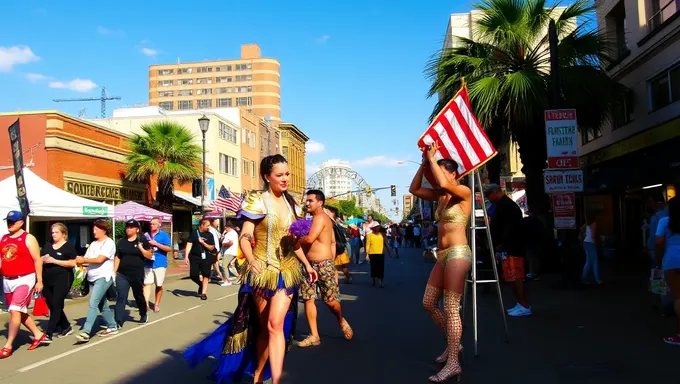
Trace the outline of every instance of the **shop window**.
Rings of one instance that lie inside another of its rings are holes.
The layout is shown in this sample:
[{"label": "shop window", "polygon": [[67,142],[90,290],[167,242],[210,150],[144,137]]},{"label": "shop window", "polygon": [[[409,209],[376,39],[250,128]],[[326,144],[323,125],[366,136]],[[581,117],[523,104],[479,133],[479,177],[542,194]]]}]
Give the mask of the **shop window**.
[{"label": "shop window", "polygon": [[602,132],[599,128],[596,130],[582,131],[581,134],[582,141],[582,145],[584,145],[602,136]]}]

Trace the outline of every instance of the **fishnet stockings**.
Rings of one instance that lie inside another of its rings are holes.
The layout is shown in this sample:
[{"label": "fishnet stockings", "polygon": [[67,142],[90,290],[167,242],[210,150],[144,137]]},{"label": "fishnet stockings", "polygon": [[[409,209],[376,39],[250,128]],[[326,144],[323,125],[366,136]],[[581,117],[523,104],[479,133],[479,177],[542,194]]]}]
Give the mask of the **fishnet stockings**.
[{"label": "fishnet stockings", "polygon": [[[447,332],[446,327],[446,317],[443,310],[439,308],[438,303],[442,296],[443,291],[444,290],[431,285],[426,285],[426,287],[423,299],[423,303],[424,309],[428,312],[439,329],[446,335]],[[435,363],[446,363],[448,356],[448,347],[442,354],[435,359]],[[462,351],[462,344],[459,348],[459,351]]]},{"label": "fishnet stockings", "polygon": [[447,363],[438,374],[430,377],[429,380],[433,382],[443,382],[454,376],[461,374],[461,368],[458,361],[458,354],[462,330],[462,323],[460,317],[459,307],[462,294],[445,290],[443,293],[444,299],[444,312],[446,320],[446,331],[448,348],[447,349]]}]

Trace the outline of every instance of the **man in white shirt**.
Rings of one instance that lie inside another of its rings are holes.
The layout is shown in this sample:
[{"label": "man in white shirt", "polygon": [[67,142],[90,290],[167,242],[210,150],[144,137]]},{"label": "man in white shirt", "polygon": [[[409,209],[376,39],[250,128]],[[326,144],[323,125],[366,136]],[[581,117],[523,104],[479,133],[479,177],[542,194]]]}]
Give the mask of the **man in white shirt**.
[{"label": "man in white shirt", "polygon": [[219,219],[214,219],[210,221],[209,231],[212,235],[214,239],[214,243],[217,251],[216,256],[216,261],[213,267],[214,270],[217,275],[217,277],[220,281],[224,280],[222,273],[220,270],[220,250],[219,246],[221,237],[218,229]]},{"label": "man in white shirt", "polygon": [[238,277],[237,272],[232,267],[232,263],[236,258],[238,250],[238,235],[233,225],[230,221],[227,221],[225,225],[225,232],[222,239],[222,256],[223,280],[220,286],[229,286],[232,284],[230,280],[230,271]]}]

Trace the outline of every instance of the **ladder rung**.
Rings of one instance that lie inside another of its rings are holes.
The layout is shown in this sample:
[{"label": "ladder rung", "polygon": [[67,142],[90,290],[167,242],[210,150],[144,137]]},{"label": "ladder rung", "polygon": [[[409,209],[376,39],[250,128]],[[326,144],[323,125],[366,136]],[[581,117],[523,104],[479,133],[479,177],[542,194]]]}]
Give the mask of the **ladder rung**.
[{"label": "ladder rung", "polygon": [[497,280],[476,280],[476,282],[471,280],[467,280],[467,282],[471,283],[475,283],[479,284],[484,283],[495,283],[499,281]]},{"label": "ladder rung", "polygon": [[481,229],[479,230],[483,229],[485,230],[488,228],[485,226],[478,226],[474,228],[477,229]]}]

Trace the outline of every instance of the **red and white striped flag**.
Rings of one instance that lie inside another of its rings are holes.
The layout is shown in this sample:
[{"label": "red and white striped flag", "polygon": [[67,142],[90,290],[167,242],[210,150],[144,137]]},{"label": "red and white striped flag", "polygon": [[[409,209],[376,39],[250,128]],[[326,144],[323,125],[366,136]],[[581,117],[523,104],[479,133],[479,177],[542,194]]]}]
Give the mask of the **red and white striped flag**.
[{"label": "red and white striped flag", "polygon": [[[435,159],[453,159],[459,166],[456,177],[460,178],[471,172],[485,163],[498,153],[493,146],[473,113],[468,94],[467,86],[464,82],[462,87],[454,97],[438,115],[418,141],[418,147],[424,150],[434,143],[438,143],[438,149],[435,155]],[[424,176],[430,184],[434,186],[434,178],[431,170],[427,168]]]},{"label": "red and white striped flag", "polygon": [[209,208],[217,212],[223,212],[227,210],[232,212],[236,212],[240,209],[242,200],[240,196],[232,192],[231,193],[222,185],[218,193],[218,197],[213,201],[209,204]]}]

